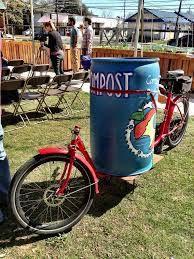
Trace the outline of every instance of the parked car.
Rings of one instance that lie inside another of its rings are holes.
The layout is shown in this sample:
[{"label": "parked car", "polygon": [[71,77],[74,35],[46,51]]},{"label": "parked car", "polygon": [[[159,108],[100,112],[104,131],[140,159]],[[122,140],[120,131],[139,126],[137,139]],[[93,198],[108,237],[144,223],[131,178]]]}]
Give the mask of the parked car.
[{"label": "parked car", "polygon": [[32,35],[32,30],[30,29],[28,29],[22,32],[23,35],[28,36]]},{"label": "parked car", "polygon": [[[188,35],[185,35],[179,38],[178,41],[178,47],[194,47],[194,35],[190,35],[192,34]],[[170,39],[167,43],[167,45],[176,46],[176,40],[174,39]]]}]

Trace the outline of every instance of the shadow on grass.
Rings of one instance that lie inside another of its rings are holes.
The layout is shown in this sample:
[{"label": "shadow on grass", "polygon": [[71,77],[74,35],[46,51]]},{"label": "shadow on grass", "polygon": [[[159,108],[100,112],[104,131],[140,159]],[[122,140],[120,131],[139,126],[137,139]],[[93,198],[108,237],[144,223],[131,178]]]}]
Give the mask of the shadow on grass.
[{"label": "shadow on grass", "polygon": [[[6,112],[4,116],[3,118],[2,116],[2,125],[5,129],[6,126],[10,126],[11,125],[15,126],[19,123],[20,123],[24,124],[23,123],[22,119],[18,116],[14,116],[14,114],[12,113]],[[34,120],[36,122],[42,120],[46,120],[46,118],[45,114],[40,112],[41,113],[33,112],[28,112],[26,113],[29,119],[30,120]],[[25,119],[26,124],[29,122]],[[24,118],[25,118],[24,114],[23,117]]]},{"label": "shadow on grass", "polygon": [[[26,245],[27,244],[31,244],[39,241],[44,240],[53,236],[57,236],[55,235],[38,235],[29,231],[28,229],[25,229],[19,226],[11,212],[9,210],[8,215],[8,220],[7,220],[1,225],[0,226],[0,248],[6,248],[10,247]],[[71,231],[71,228],[69,231],[63,232],[66,233],[67,233]]]},{"label": "shadow on grass", "polygon": [[[84,114],[84,110],[82,115],[80,112],[76,112],[72,114],[64,114],[62,109],[53,107],[50,107],[50,109],[52,113],[53,116],[56,116],[54,119],[56,121],[64,120],[65,119],[69,120],[88,119],[90,116],[88,114]],[[6,128],[8,126],[18,126],[16,125],[21,124],[24,126],[22,119],[18,116],[14,116],[13,113],[7,112],[6,112],[4,116],[2,118],[2,124],[3,128]],[[31,123],[37,123],[41,122],[46,121],[48,120],[47,116],[44,113],[40,112],[28,112],[26,113]],[[51,113],[50,115],[48,110],[47,109],[47,114],[51,119]],[[25,119],[25,123],[28,124],[28,122],[24,116],[23,114],[23,118]],[[58,117],[55,115],[60,115],[60,117]]]},{"label": "shadow on grass", "polygon": [[117,206],[127,194],[131,193],[132,194],[137,186],[135,182],[129,182],[125,181],[120,178],[116,177],[112,177],[108,179],[110,180],[104,180],[100,182],[100,195],[97,195],[90,210],[88,214],[94,217],[100,217],[109,210]]},{"label": "shadow on grass", "polygon": [[[113,177],[108,179],[100,181],[100,194],[95,197],[94,202],[88,214],[93,217],[100,217],[109,210],[114,207],[118,205],[125,196],[130,193],[133,193],[135,188],[136,188],[136,184],[127,182],[119,178]],[[16,220],[12,214],[10,210],[8,212],[8,220],[0,226],[0,248],[5,248],[24,245],[34,243],[38,241],[44,240],[51,237],[57,235],[38,235],[31,232],[27,229],[24,229],[17,224]],[[66,233],[71,232],[71,228],[70,230],[65,232]]]}]

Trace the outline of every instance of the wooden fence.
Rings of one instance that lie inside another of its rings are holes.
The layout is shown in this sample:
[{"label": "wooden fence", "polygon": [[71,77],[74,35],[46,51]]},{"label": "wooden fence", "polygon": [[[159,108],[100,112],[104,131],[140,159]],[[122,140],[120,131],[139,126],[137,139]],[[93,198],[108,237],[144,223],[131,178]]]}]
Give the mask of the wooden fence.
[{"label": "wooden fence", "polygon": [[[3,56],[9,60],[14,59],[23,59],[25,63],[29,63],[32,64],[33,62],[32,49],[32,43],[30,42],[22,42],[10,40],[11,41],[3,40],[2,48]],[[41,44],[37,43],[35,45],[35,63],[40,64],[49,64],[49,59],[46,53],[42,51],[40,56],[39,48]],[[70,49],[68,48],[69,49],[65,49],[64,69],[65,70],[71,70],[71,66]],[[80,49],[78,54],[79,60],[80,58]]]},{"label": "wooden fence", "polygon": [[[167,71],[177,69],[183,69],[186,75],[190,75],[194,78],[194,58],[190,58],[183,54],[162,53],[160,52],[144,52],[144,57],[156,57],[160,58],[160,63],[161,75],[166,77]],[[32,63],[32,46],[31,42],[27,42],[7,41],[3,40],[2,50],[4,56],[8,59],[23,59],[27,63]],[[93,48],[93,57],[133,57],[133,51],[129,50],[119,50],[108,48]],[[65,48],[64,70],[71,70],[70,48]],[[37,60],[37,56],[39,48],[39,44],[35,44],[35,52],[36,60],[38,64],[45,63],[49,63],[49,59],[45,53],[42,53],[41,58]],[[192,89],[194,92],[194,80],[193,81]],[[80,49],[79,51],[79,58],[80,56]]]},{"label": "wooden fence", "polygon": [[[168,71],[170,70],[181,69],[185,71],[185,75],[189,75],[193,77],[192,91],[193,90],[194,92],[194,58],[190,58],[188,57],[184,54],[160,53],[162,52],[144,52],[144,57],[148,57],[159,58],[160,60],[160,66],[161,76],[165,77],[166,76]],[[98,49],[93,49],[93,57],[133,57],[134,52],[130,50],[121,50],[102,48],[96,48]],[[140,52],[138,54],[140,57]]]}]

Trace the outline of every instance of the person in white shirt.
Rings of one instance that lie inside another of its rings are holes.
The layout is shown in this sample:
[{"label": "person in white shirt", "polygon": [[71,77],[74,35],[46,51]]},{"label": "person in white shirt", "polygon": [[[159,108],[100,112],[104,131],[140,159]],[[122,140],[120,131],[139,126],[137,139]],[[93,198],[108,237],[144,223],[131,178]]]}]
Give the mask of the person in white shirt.
[{"label": "person in white shirt", "polygon": [[92,25],[92,22],[90,18],[86,17],[85,16],[83,23],[84,21],[84,24],[85,30],[82,30],[83,35],[82,46],[82,53],[83,55],[87,55],[91,56],[92,54],[93,37],[93,29],[91,25]]}]

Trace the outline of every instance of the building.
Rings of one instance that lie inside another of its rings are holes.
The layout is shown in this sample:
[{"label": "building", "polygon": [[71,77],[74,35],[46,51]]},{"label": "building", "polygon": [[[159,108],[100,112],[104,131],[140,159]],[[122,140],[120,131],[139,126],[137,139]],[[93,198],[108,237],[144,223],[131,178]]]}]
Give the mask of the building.
[{"label": "building", "polygon": [[[99,35],[100,29],[105,28],[115,28],[117,25],[117,19],[111,18],[104,18],[95,16],[91,16],[92,24],[93,29],[94,27],[94,31],[95,35]],[[38,12],[34,13],[35,31],[39,31],[40,29],[40,25],[44,22],[51,20],[56,24],[57,18],[56,13],[50,14],[47,13],[43,15],[42,13]],[[75,15],[69,14],[61,13],[59,14],[58,15],[58,23],[60,27],[66,27],[67,27],[68,17],[70,16],[74,16],[76,20],[76,24],[78,28],[83,22],[84,16]],[[60,31],[60,32],[63,36],[63,31],[65,31],[61,28]]]},{"label": "building", "polygon": [[190,12],[186,13],[179,13],[179,14],[176,12],[174,12],[182,18],[186,20],[190,23],[190,30],[192,33],[193,35],[194,33],[194,13]]},{"label": "building", "polygon": [[[174,32],[176,24],[177,16],[177,14],[173,12],[161,11],[162,10],[144,8],[144,34],[148,41],[157,40],[168,40],[174,37]],[[136,13],[129,17],[124,21],[128,23],[129,32],[129,35],[134,33],[136,27],[136,23],[137,13]],[[190,22],[185,19],[181,17],[179,19],[179,24],[180,36],[184,35],[184,32],[188,30],[190,23]]]}]

